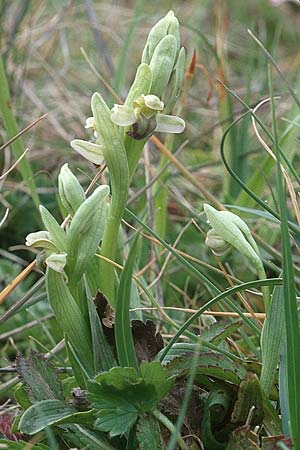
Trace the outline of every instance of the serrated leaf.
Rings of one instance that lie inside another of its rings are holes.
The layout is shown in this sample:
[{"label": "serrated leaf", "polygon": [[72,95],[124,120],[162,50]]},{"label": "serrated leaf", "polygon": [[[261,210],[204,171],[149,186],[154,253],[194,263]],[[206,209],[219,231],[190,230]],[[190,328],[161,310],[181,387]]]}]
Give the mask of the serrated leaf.
[{"label": "serrated leaf", "polygon": [[[235,384],[239,384],[242,379],[244,378],[247,373],[246,369],[238,363],[219,353],[209,352],[202,352],[199,357],[199,362],[197,365],[196,374],[203,375],[207,375],[214,378],[223,380]],[[187,374],[190,369],[190,358],[188,356],[177,358],[167,365],[168,372],[173,375],[180,376]]]},{"label": "serrated leaf", "polygon": [[139,418],[136,435],[139,445],[140,450],[161,450],[163,449],[159,426],[157,422],[153,416],[149,415],[144,415]]},{"label": "serrated leaf", "polygon": [[140,372],[141,376],[146,383],[151,384],[155,387],[157,394],[157,403],[172,389],[175,380],[170,378],[167,370],[161,366],[159,362],[152,361],[154,362],[142,362],[140,366]]},{"label": "serrated leaf", "polygon": [[31,350],[29,356],[25,357],[19,354],[16,359],[16,366],[18,373],[22,380],[28,393],[29,398],[33,403],[49,399],[53,399],[64,400],[62,386],[57,373],[52,363],[44,358],[44,356]]},{"label": "serrated leaf", "polygon": [[[136,421],[140,413],[149,411],[155,407],[160,397],[154,385],[146,382],[132,367],[116,367],[107,372],[101,374],[96,377],[96,382],[88,382],[88,397],[96,411],[98,418],[96,422],[97,429],[104,431],[110,431],[110,435],[114,436],[126,433]],[[154,376],[149,377],[154,380]]]},{"label": "serrated leaf", "polygon": [[116,409],[106,410],[102,410],[100,417],[96,420],[95,424],[95,428],[101,431],[109,432],[109,435],[112,437],[125,434],[132,427],[136,421],[138,417],[138,413],[134,406],[129,403],[122,402],[120,406],[116,411]]}]

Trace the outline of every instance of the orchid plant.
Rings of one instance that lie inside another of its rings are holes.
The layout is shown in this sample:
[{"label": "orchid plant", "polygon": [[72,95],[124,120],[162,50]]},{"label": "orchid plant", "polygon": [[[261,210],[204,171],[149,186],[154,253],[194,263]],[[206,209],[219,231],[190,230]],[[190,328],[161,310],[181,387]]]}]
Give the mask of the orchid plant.
[{"label": "orchid plant", "polygon": [[[92,163],[98,165],[105,164],[109,175],[111,191],[107,185],[100,186],[87,198],[78,180],[66,164],[62,166],[58,179],[58,190],[61,204],[68,216],[62,228],[46,208],[40,207],[44,230],[29,234],[26,240],[26,245],[42,250],[37,258],[40,268],[45,269],[48,298],[57,319],[65,334],[69,355],[73,362],[79,359],[80,364],[74,363],[73,367],[84,387],[86,375],[99,372],[96,356],[89,352],[94,334],[90,300],[99,290],[103,293],[113,308],[116,308],[116,293],[118,286],[118,279],[112,263],[116,260],[120,227],[128,197],[129,186],[144,146],[154,132],[182,133],[186,125],[182,119],[170,114],[179,95],[184,76],[185,64],[185,50],[180,48],[179,23],[172,10],[156,24],[150,32],[133,84],[123,105],[115,104],[111,110],[99,93],[94,93],[91,100],[92,116],[87,118],[85,127],[93,130],[93,141],[74,139],[71,143],[72,148]],[[137,292],[133,289],[133,302],[137,303],[138,299]],[[109,194],[111,198],[109,204],[106,200]]]}]

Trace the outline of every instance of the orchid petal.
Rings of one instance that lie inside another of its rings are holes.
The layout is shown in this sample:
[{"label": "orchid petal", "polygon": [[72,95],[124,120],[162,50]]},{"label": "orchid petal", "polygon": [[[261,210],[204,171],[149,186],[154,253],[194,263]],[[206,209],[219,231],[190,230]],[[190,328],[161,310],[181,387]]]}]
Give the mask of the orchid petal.
[{"label": "orchid petal", "polygon": [[57,252],[57,248],[53,242],[51,241],[51,237],[49,232],[47,231],[40,231],[32,233],[31,233],[27,235],[25,245],[26,243],[26,246],[37,248],[41,248],[52,251]]},{"label": "orchid petal", "polygon": [[119,105],[115,104],[111,111],[111,118],[112,122],[119,126],[123,126],[124,127],[134,124],[137,120],[133,109],[134,108],[123,105]]},{"label": "orchid petal", "polygon": [[151,94],[147,95],[143,95],[145,104],[147,107],[157,111],[163,111],[164,107],[164,102],[159,99],[160,98],[155,95]]},{"label": "orchid petal", "polygon": [[86,120],[85,128],[94,128],[95,122],[93,115],[92,117],[88,117]]},{"label": "orchid petal", "polygon": [[185,124],[184,120],[179,117],[175,116],[161,114],[157,114],[156,118],[157,124],[155,131],[158,132],[177,133],[181,133],[183,132],[185,128]]},{"label": "orchid petal", "polygon": [[101,145],[93,143],[78,139],[75,139],[70,142],[71,147],[85,158],[89,160],[91,162],[98,165],[102,164],[104,158],[103,155],[103,148]]},{"label": "orchid petal", "polygon": [[54,253],[52,254],[46,258],[45,262],[48,267],[57,272],[62,273],[66,264],[67,260],[67,254],[65,253]]}]

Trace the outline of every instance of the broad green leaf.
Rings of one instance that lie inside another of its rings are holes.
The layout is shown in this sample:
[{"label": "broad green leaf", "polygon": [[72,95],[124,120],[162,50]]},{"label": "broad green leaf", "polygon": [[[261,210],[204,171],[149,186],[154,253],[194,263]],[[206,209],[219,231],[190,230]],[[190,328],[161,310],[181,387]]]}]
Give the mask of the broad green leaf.
[{"label": "broad green leaf", "polygon": [[67,272],[71,279],[80,280],[84,272],[87,268],[88,261],[93,257],[97,250],[100,241],[103,235],[106,217],[106,198],[109,192],[109,187],[104,185],[97,188],[90,197],[89,197],[80,205],[73,218],[70,226],[67,232],[68,240],[68,259]]},{"label": "broad green leaf", "polygon": [[20,420],[19,427],[21,432],[31,435],[36,433],[44,429],[49,426],[70,423],[76,423],[92,425],[94,419],[94,415],[93,411],[77,412],[75,408],[59,400],[45,400],[35,404],[25,411]]},{"label": "broad green leaf", "polygon": [[121,275],[117,297],[117,301],[114,331],[119,364],[123,367],[133,367],[137,369],[137,364],[133,338],[131,329],[130,312],[129,314],[131,291],[133,269],[136,257],[138,237],[137,235],[131,247],[125,267]]},{"label": "broad green leaf", "polygon": [[[196,374],[203,375],[207,375],[214,378],[230,382],[234,384],[239,384],[242,379],[244,378],[247,373],[245,368],[236,362],[221,354],[212,352],[202,352],[199,357],[199,361],[197,365]],[[171,375],[182,376],[188,373],[190,369],[190,358],[186,356],[184,357],[177,358],[167,365],[167,370]]]},{"label": "broad green leaf", "polygon": [[158,423],[155,418],[151,415],[142,415],[138,420],[136,436],[139,443],[140,450],[163,450],[163,445],[160,430]]},{"label": "broad green leaf", "polygon": [[25,357],[21,355],[18,355],[16,361],[16,367],[19,375],[24,384],[29,397],[32,403],[38,402],[43,400],[52,399],[64,400],[62,386],[57,373],[52,363],[43,357],[44,356],[31,350],[29,356]]},{"label": "broad green leaf", "polygon": [[42,430],[51,425],[55,424],[61,420],[77,412],[72,406],[68,405],[63,401],[53,399],[55,400],[44,400],[36,403],[26,410],[22,416],[19,424],[19,428],[21,432],[31,435],[36,433]]},{"label": "broad green leaf", "polygon": [[82,315],[80,310],[65,281],[63,274],[58,273],[50,269],[47,269],[46,276],[46,285],[49,301],[59,324],[63,331],[67,336],[72,345],[76,351],[83,365],[93,373],[94,366],[93,359],[91,334],[89,324]]},{"label": "broad green leaf", "polygon": [[67,252],[67,236],[65,232],[60,226],[56,220],[52,215],[45,207],[41,205],[40,207],[40,211],[42,218],[44,224],[49,233],[50,233],[51,239],[60,252]]}]

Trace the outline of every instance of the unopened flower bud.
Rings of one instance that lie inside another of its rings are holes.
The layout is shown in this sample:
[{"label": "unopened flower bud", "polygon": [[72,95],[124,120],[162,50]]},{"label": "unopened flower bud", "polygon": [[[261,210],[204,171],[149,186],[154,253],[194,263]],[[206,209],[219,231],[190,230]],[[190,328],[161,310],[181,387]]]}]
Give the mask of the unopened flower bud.
[{"label": "unopened flower bud", "polygon": [[153,55],[155,49],[159,43],[164,37],[168,35],[172,35],[175,37],[177,50],[179,50],[180,43],[179,28],[179,23],[172,10],[171,10],[156,24],[153,27],[150,31],[148,37],[142,56],[142,63],[146,63],[149,64]]},{"label": "unopened flower bud", "polygon": [[78,208],[83,203],[85,199],[85,195],[83,190],[79,182],[75,176],[71,171],[68,166],[68,164],[64,164],[61,168],[60,173],[58,179],[58,183],[59,195],[62,203],[67,212],[73,216]]}]

